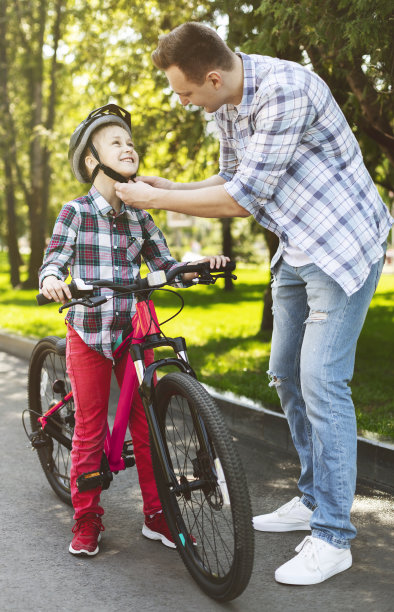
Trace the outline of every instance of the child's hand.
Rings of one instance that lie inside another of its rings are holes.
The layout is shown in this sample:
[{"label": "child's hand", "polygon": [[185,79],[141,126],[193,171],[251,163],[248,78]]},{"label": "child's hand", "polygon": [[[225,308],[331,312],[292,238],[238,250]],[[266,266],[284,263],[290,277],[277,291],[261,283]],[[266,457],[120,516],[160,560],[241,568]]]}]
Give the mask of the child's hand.
[{"label": "child's hand", "polygon": [[66,303],[67,301],[72,299],[69,287],[66,283],[60,280],[54,276],[46,276],[43,281],[41,291],[44,296],[48,299],[52,299],[56,302]]},{"label": "child's hand", "polygon": [[[200,260],[192,262],[189,262],[189,266],[197,263],[210,262],[210,269],[218,269],[221,267],[225,267],[228,261],[231,261],[228,257],[221,255],[214,256],[208,256]],[[198,273],[193,272],[183,274],[183,279],[185,282],[189,282],[195,278],[198,277]]]}]

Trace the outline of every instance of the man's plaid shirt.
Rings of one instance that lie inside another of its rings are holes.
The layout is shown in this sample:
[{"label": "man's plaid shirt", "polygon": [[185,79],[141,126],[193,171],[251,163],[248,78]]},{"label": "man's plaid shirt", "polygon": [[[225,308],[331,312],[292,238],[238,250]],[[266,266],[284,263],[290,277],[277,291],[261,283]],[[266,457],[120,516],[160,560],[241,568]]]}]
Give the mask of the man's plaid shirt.
[{"label": "man's plaid shirt", "polygon": [[279,236],[280,246],[272,261],[272,267],[276,264],[289,239],[319,267],[341,285],[349,296],[362,286],[372,265],[383,255],[382,244],[387,236],[393,221],[364,165],[359,146],[345,118],[326,84],[314,73],[298,64],[269,57],[240,53],[244,69],[244,91],[240,106],[224,105],[214,115],[221,134],[220,175],[226,180],[225,189],[243,207],[251,213],[260,224]]},{"label": "man's plaid shirt", "polygon": [[[56,221],[52,237],[48,246],[40,272],[40,287],[45,276],[53,275],[62,280],[66,279],[69,273],[74,278],[80,278],[87,282],[92,280],[105,279],[124,285],[131,284],[140,274],[140,268],[143,258],[151,271],[161,269],[168,270],[180,264],[171,257],[164,236],[146,211],[128,208],[123,205],[119,214],[115,215],[111,206],[93,186],[88,194],[64,205]],[[135,310],[135,298],[133,294],[122,297],[117,297],[92,310],[79,305],[73,307],[69,310],[66,319],[88,345],[107,357],[112,359],[112,345],[130,323]],[[98,289],[97,294],[113,294],[110,289]]]}]

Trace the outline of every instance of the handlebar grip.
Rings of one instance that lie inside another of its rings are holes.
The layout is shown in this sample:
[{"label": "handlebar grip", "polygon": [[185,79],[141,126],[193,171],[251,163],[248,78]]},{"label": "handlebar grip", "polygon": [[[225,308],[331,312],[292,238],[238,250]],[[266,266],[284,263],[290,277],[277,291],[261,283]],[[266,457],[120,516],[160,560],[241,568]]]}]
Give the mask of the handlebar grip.
[{"label": "handlebar grip", "polygon": [[234,261],[230,261],[228,262],[227,262],[226,266],[218,268],[219,269],[211,269],[212,273],[221,272],[232,272],[234,271],[236,267],[236,263]]},{"label": "handlebar grip", "polygon": [[[84,297],[89,297],[93,295],[94,289],[92,285],[87,284],[81,279],[73,279],[68,286],[72,297],[72,299]],[[37,302],[39,306],[54,302],[56,300],[48,299],[41,293],[36,296]],[[67,300],[66,296],[64,296]]]},{"label": "handlebar grip", "polygon": [[188,264],[183,268],[182,266],[182,271],[187,272],[200,272],[205,271],[214,274],[226,272],[232,272],[236,267],[235,262],[231,261],[227,262],[226,266],[222,266],[219,268],[210,268],[210,264],[207,260],[207,262],[193,263]]},{"label": "handlebar grip", "polygon": [[54,302],[54,301],[55,300],[46,298],[42,293],[40,293],[36,295],[36,299],[37,303],[39,306]]}]

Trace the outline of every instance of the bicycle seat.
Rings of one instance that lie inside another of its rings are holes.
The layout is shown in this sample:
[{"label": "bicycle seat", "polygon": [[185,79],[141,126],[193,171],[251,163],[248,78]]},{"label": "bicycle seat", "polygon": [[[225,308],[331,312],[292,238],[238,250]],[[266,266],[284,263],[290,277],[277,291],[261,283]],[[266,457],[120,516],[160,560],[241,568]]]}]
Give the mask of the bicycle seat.
[{"label": "bicycle seat", "polygon": [[56,349],[59,355],[65,356],[66,354],[66,337],[59,339],[56,344]]}]

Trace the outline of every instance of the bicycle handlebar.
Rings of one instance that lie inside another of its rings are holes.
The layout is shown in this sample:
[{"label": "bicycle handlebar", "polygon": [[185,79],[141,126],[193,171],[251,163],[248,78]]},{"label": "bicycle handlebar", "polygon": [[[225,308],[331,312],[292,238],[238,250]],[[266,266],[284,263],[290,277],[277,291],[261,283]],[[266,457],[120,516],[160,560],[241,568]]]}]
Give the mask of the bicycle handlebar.
[{"label": "bicycle handlebar", "polygon": [[[235,263],[230,261],[223,267],[211,269],[209,262],[205,262],[186,264],[179,266],[169,271],[159,270],[149,273],[146,277],[138,279],[130,285],[120,285],[114,282],[107,280],[99,280],[86,283],[81,279],[73,279],[69,285],[69,288],[73,299],[89,298],[92,306],[97,306],[106,302],[107,297],[102,295],[93,297],[94,288],[107,288],[122,293],[129,293],[151,289],[153,290],[172,283],[177,276],[186,272],[197,272],[199,276],[196,281],[201,284],[213,284],[217,278],[233,275],[231,273],[236,267]],[[41,292],[36,296],[36,300],[39,306],[54,302],[54,299],[47,299]]]}]

